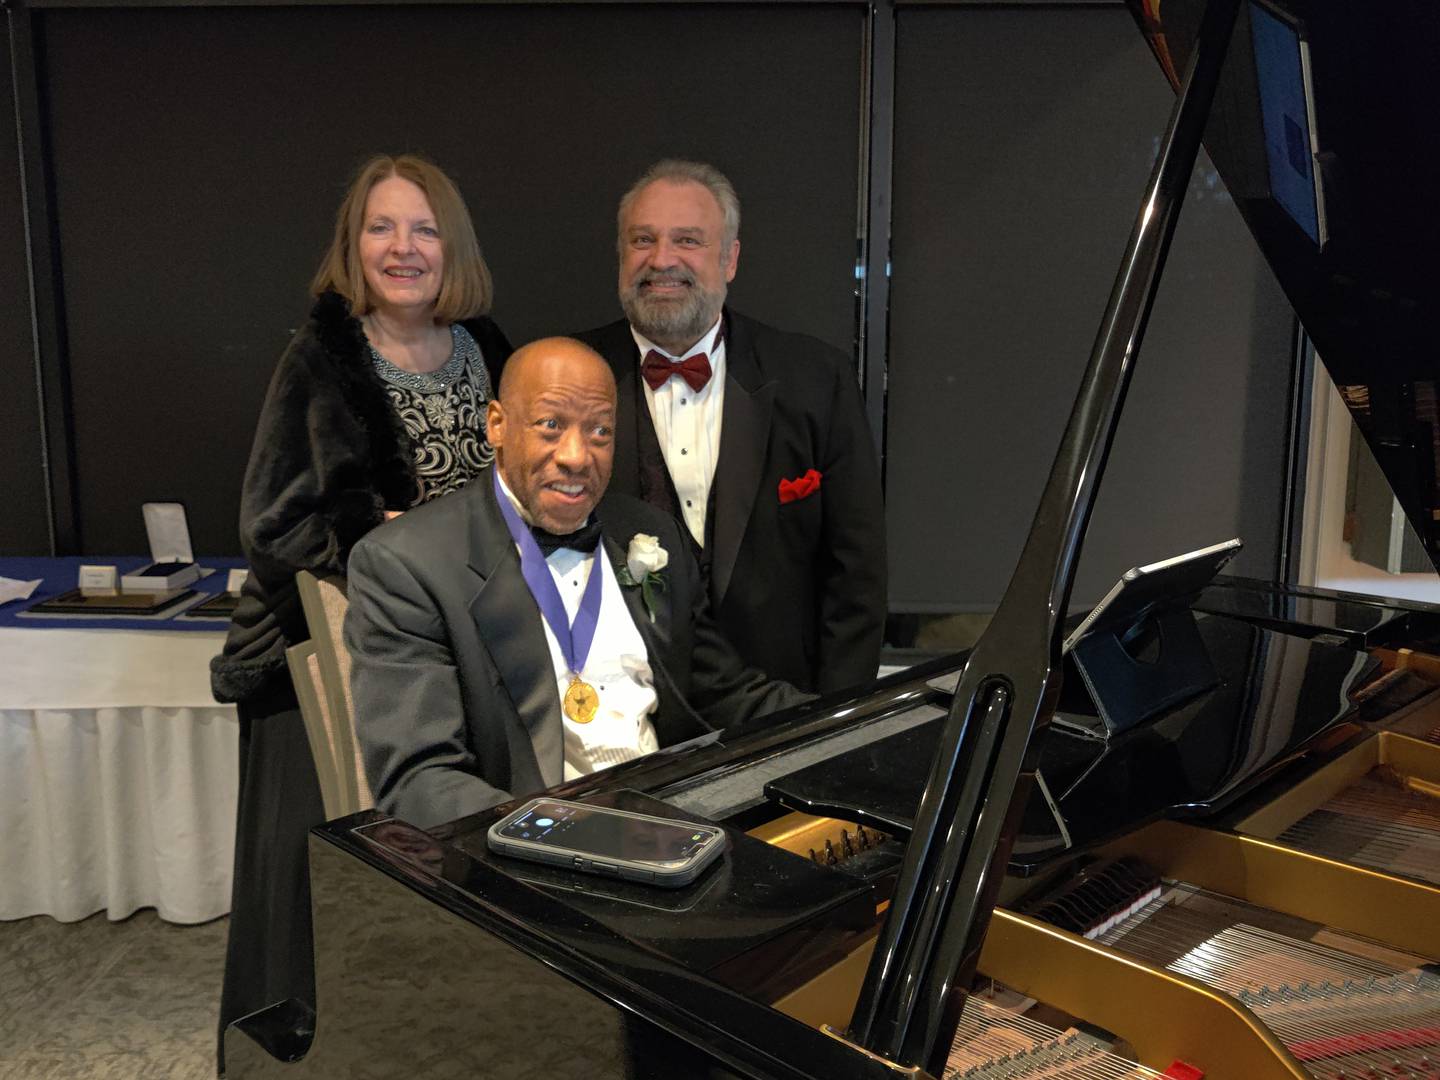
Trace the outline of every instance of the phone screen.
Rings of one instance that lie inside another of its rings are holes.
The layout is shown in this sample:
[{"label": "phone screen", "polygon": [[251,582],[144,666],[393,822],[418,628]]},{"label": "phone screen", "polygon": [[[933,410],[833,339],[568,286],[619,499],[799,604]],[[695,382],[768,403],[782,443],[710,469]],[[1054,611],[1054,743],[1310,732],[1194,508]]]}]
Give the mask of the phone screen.
[{"label": "phone screen", "polygon": [[556,802],[543,802],[537,804],[500,830],[500,836],[560,849],[575,850],[613,859],[663,864],[682,862],[701,848],[713,837],[714,831],[679,822],[671,823],[642,819],[601,809]]}]

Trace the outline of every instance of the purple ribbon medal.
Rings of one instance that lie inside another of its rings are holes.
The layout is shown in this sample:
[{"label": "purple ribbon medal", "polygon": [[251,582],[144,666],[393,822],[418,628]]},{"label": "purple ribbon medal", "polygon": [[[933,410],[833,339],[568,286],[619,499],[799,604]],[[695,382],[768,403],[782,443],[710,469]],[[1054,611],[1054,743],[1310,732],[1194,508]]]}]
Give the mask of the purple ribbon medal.
[{"label": "purple ribbon medal", "polygon": [[545,620],[556,638],[571,674],[571,683],[564,696],[563,707],[566,716],[578,723],[590,723],[598,708],[598,695],[594,688],[579,678],[594,638],[601,604],[603,569],[598,560],[603,556],[603,538],[596,550],[596,561],[592,566],[573,625],[569,622],[564,604],[544,556],[529,529],[502,488],[497,464],[493,470],[496,501],[510,533],[520,551],[522,575]]}]

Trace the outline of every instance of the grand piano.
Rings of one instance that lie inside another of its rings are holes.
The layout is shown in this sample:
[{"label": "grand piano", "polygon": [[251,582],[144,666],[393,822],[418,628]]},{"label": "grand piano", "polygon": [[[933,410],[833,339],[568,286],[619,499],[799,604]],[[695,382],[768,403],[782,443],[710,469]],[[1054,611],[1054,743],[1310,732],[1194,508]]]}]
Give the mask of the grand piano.
[{"label": "grand piano", "polygon": [[1432,562],[1440,566],[1440,361],[1434,330],[1440,151],[1432,108],[1440,19],[1429,0],[1366,4],[1306,0],[1130,0],[1131,10],[1178,97],[1079,395],[1014,578],[976,648],[739,730],[685,745],[554,789],[556,795],[724,825],[732,843],[725,859],[690,886],[673,891],[517,862],[489,853],[484,834],[503,807],[424,832],[374,811],[326,824],[311,836],[317,1003],[280,1002],[231,1026],[225,1054],[231,1077],[493,1077],[817,1080],[911,1077],[1268,1080],[1440,1077],[1440,608],[1231,578],[1138,608],[1093,649],[1062,651],[1073,569],[1190,170],[1202,138]]}]

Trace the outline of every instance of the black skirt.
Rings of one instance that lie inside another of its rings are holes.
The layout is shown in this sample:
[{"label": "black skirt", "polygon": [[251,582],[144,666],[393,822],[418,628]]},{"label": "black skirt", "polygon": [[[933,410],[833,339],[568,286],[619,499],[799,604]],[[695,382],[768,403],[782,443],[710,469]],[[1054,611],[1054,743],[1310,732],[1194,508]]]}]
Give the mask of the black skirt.
[{"label": "black skirt", "polygon": [[220,1010],[217,1061],[223,1073],[224,1030],[231,1022],[289,997],[314,1008],[314,968],[307,847],[309,829],[324,822],[324,811],[312,755],[294,690],[288,678],[279,678],[263,692],[238,704],[240,776],[231,909]]}]

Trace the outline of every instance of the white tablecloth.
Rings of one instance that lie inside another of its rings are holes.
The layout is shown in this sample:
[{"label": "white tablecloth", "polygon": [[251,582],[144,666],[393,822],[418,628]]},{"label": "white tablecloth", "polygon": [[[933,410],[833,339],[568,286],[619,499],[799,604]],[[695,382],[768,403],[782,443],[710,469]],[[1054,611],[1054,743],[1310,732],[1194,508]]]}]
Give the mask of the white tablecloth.
[{"label": "white tablecloth", "polygon": [[220,649],[222,631],[0,629],[0,920],[46,913],[62,921],[78,920],[103,909],[111,919],[124,918],[140,907],[152,906],[167,920],[186,923],[206,921],[228,912],[237,789],[238,727],[233,707],[216,705],[208,690],[208,659]]}]

